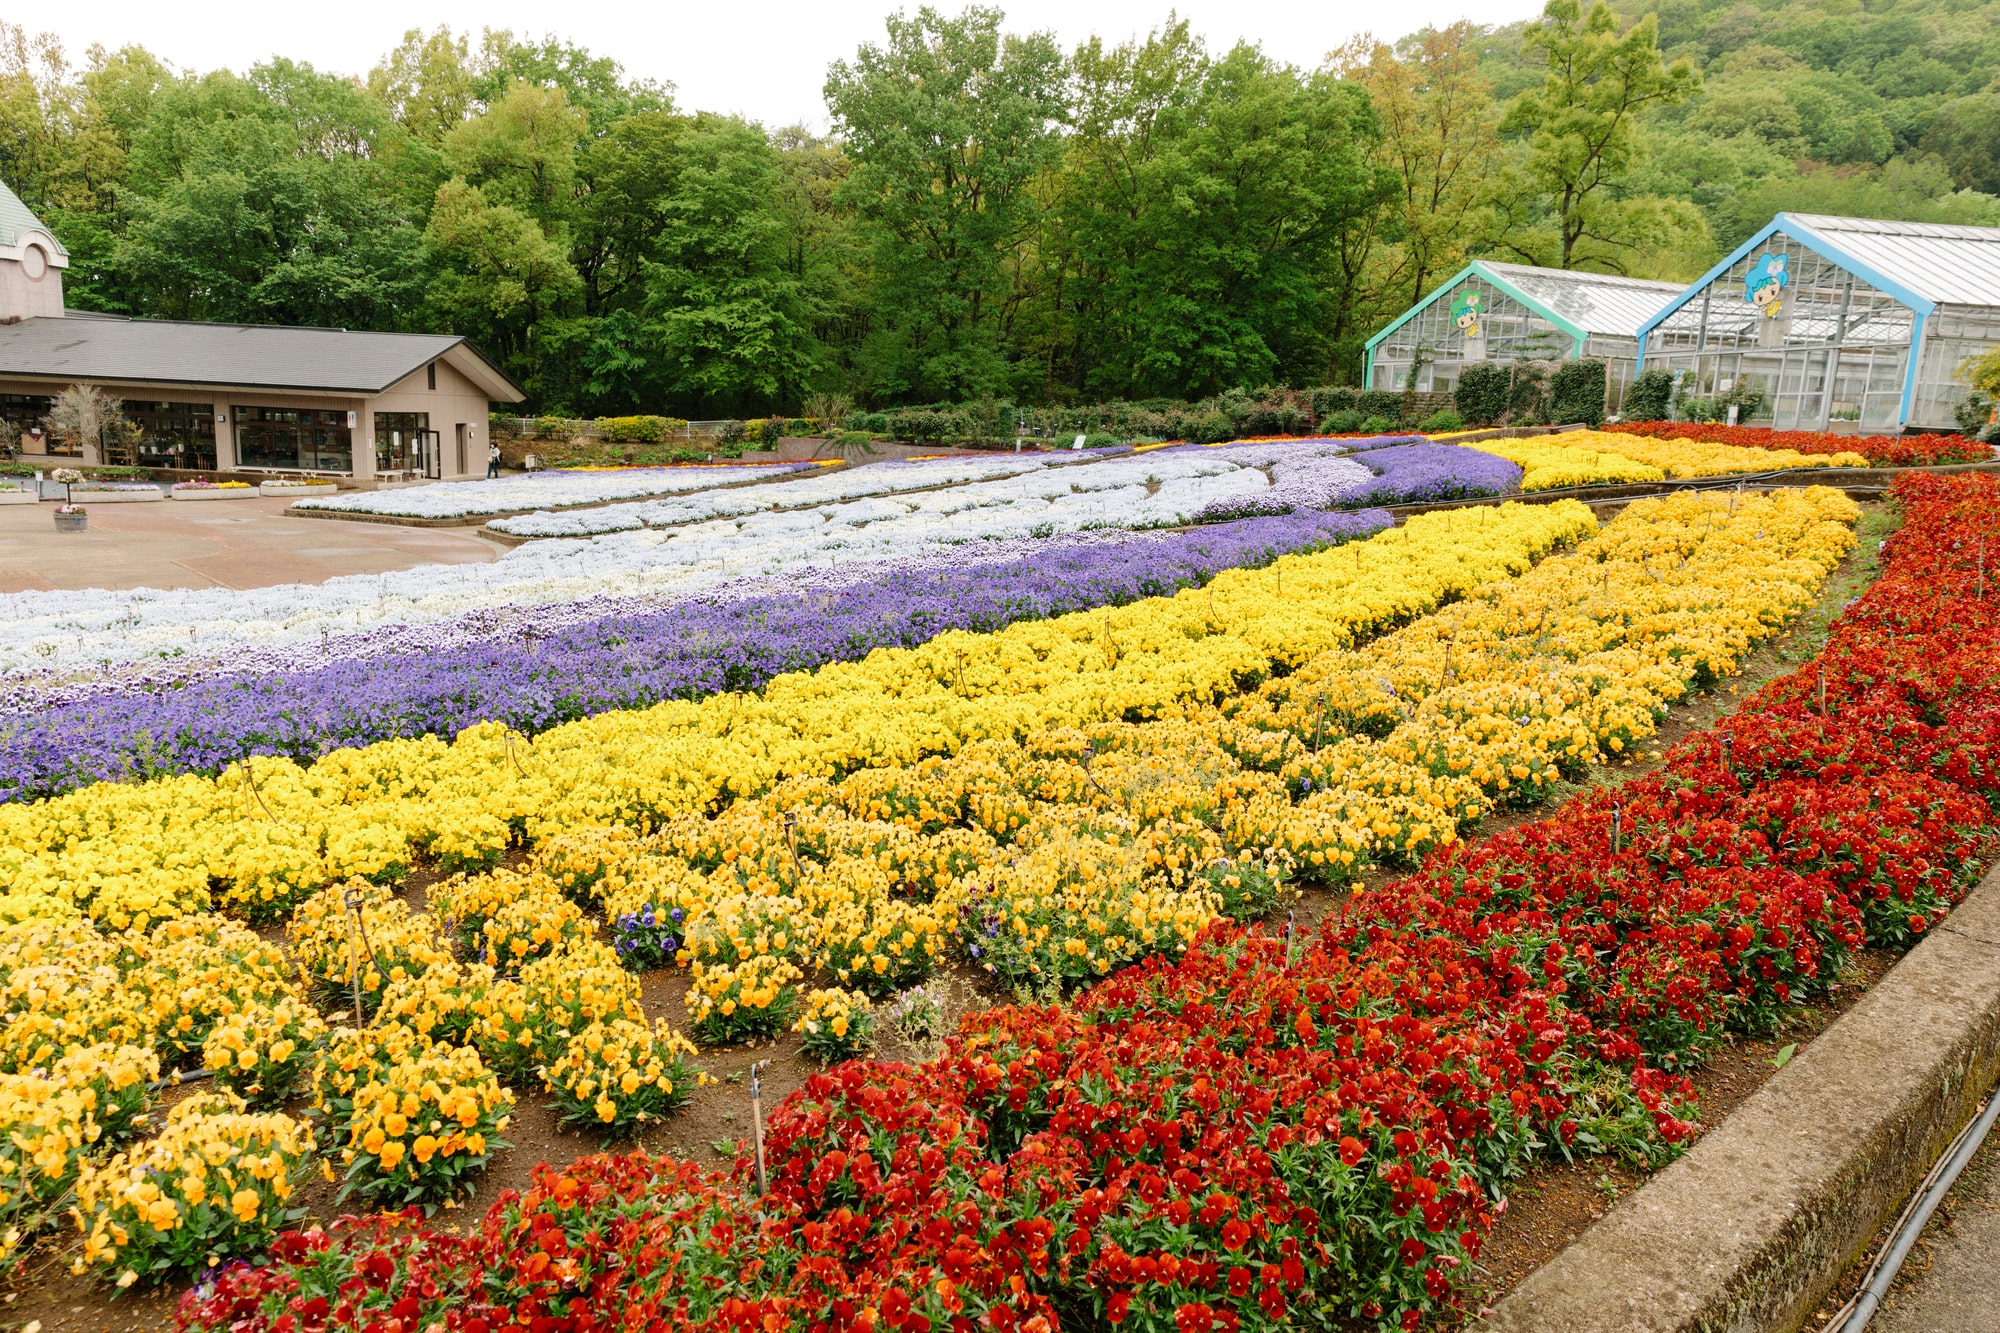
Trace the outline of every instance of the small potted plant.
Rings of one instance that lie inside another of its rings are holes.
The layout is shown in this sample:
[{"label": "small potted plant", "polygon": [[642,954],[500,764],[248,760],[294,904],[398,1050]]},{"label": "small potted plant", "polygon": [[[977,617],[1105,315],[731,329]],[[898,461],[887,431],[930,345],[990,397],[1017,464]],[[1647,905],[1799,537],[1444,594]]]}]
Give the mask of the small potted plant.
[{"label": "small potted plant", "polygon": [[50,475],[52,479],[65,487],[65,499],[54,511],[56,531],[78,532],[87,530],[87,512],[85,507],[74,503],[71,493],[71,487],[84,478],[78,470],[66,467],[54,469]]}]

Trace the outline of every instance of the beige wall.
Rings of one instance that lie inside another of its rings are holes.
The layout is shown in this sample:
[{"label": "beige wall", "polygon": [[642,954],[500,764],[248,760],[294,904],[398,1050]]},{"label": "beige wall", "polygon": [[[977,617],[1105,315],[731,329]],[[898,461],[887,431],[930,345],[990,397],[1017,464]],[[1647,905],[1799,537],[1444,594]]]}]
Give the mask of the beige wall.
[{"label": "beige wall", "polygon": [[[426,371],[421,369],[369,401],[370,412],[426,412],[430,428],[439,434],[441,453],[441,476],[448,478],[484,475],[486,464],[489,404],[485,392],[443,359],[435,362],[436,389],[430,388]],[[456,444],[460,427],[464,427],[465,461],[461,468]],[[372,423],[369,435],[372,456]]]},{"label": "beige wall", "polygon": [[19,259],[0,257],[0,317],[10,321],[38,317],[63,317],[64,309],[61,270],[44,261],[45,270],[40,278],[31,279]]}]

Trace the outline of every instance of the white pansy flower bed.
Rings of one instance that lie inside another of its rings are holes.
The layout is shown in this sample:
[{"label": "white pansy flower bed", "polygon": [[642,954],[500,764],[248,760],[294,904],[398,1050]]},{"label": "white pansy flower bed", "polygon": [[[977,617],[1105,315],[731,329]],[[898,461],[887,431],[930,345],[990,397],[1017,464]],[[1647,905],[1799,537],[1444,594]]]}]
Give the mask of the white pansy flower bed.
[{"label": "white pansy flower bed", "polygon": [[781,479],[822,468],[824,463],[785,463],[683,466],[652,468],[551,470],[493,479],[446,482],[382,491],[365,491],[301,500],[293,509],[428,519],[442,519],[627,500],[637,497],[699,491],[718,486]]},{"label": "white pansy flower bed", "polygon": [[1095,453],[1072,459],[1050,454],[1014,454],[982,457],[961,456],[881,462],[790,482],[779,491],[731,491],[681,498],[612,505],[583,512],[557,513],[541,512],[496,520],[488,525],[493,531],[525,538],[580,537],[645,528],[667,528],[780,508],[797,508],[981,482],[1058,468],[1066,475],[1102,456]]},{"label": "white pansy flower bed", "polygon": [[874,496],[802,510],[763,510],[670,528],[528,543],[491,564],[430,565],[408,570],[257,589],[103,590],[0,595],[0,673],[37,675],[45,685],[121,669],[326,641],[389,626],[433,624],[477,612],[606,596],[666,597],[695,592],[732,580],[905,557],[970,541],[1039,537],[1095,529],[1134,529],[1184,524],[1212,501],[1254,493],[1270,484],[1264,472],[1239,466],[1215,450],[1175,450],[1056,468],[902,496]]}]

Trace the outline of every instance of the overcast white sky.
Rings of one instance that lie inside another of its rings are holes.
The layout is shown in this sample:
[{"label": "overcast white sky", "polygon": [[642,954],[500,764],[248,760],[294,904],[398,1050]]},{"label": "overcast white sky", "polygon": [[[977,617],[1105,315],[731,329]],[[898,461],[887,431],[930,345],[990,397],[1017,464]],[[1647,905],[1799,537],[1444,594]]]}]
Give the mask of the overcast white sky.
[{"label": "overcast white sky", "polygon": [[[537,36],[547,31],[614,58],[633,74],[673,83],[681,107],[741,113],[774,126],[800,121],[824,128],[821,92],[829,62],[880,36],[895,0],[786,0],[620,4],[599,0],[529,3],[524,0],[201,0],[178,4],[149,0],[73,0],[33,9],[24,26],[57,32],[77,63],[93,41],[113,46],[136,41],[179,68],[244,68],[280,53],[327,71],[364,74],[408,27],[505,28]],[[1539,11],[1539,0],[1403,0],[1393,5],[1301,3],[1284,0],[1196,0],[1180,8],[1213,47],[1226,47],[1241,37],[1260,43],[1272,56],[1308,67],[1360,30],[1388,37],[1466,17],[1482,23],[1507,23]],[[1140,34],[1164,19],[1172,0],[1018,0],[1003,7],[1010,30],[1052,29],[1066,49],[1094,32],[1116,41]],[[950,0],[937,7],[953,13],[962,5]],[[3,16],[22,22],[21,9]]]}]

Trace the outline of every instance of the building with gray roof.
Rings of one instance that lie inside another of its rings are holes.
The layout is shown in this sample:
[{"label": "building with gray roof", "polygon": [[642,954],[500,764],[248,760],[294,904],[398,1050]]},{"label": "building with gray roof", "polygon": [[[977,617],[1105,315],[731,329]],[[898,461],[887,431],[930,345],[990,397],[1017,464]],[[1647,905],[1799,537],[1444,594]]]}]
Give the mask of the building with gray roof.
[{"label": "building with gray roof", "polygon": [[139,427],[135,461],[155,466],[333,476],[366,484],[379,479],[474,476],[485,471],[490,404],[525,398],[522,388],[461,336],[137,319],[66,310],[61,293],[68,252],[12,191],[0,184],[0,418],[24,461],[88,465],[104,461],[104,441],[53,439],[43,425],[56,395],[72,385],[95,385],[122,403],[125,416]]}]

